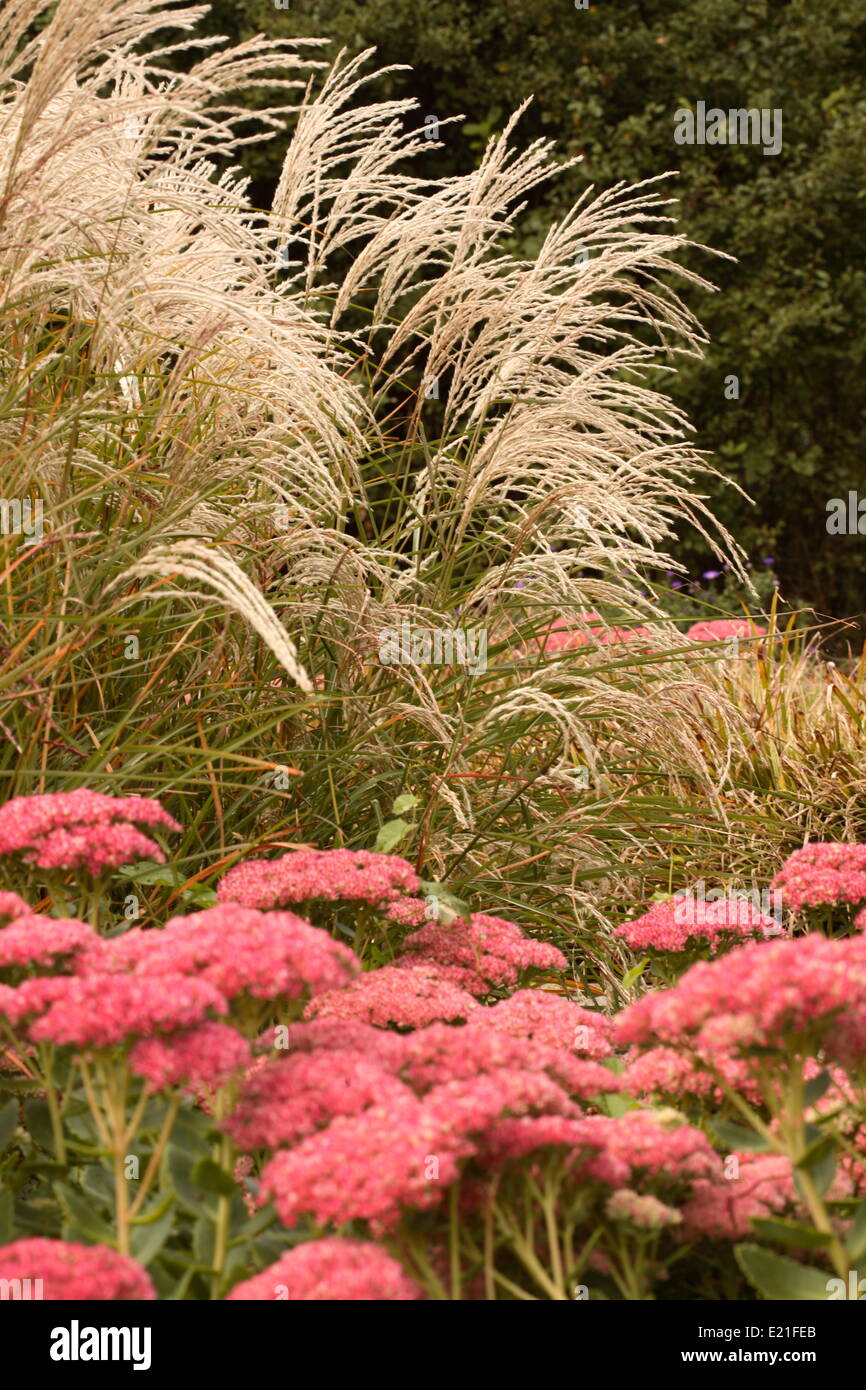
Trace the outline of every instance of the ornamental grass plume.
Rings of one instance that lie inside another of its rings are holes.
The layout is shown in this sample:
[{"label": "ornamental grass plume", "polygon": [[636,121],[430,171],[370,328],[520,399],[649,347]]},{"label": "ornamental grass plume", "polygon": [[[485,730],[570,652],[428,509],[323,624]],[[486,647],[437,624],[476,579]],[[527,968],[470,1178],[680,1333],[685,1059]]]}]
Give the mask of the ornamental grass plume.
[{"label": "ornamental grass plume", "polygon": [[677,953],[704,946],[714,955],[720,948],[751,937],[769,938],[779,936],[781,929],[775,918],[762,912],[751,901],[734,896],[714,901],[698,901],[685,894],[679,894],[664,901],[653,903],[645,913],[619,926],[613,933],[636,952]]},{"label": "ornamental grass plume", "polygon": [[324,993],[311,1000],[305,1011],[305,1018],[358,1020],[382,1028],[392,1026],[414,1030],[437,1021],[466,1020],[479,1005],[472,995],[454,983],[442,969],[430,963],[402,966],[390,965],[362,974],[345,988]]},{"label": "ornamental grass plume", "polygon": [[164,864],[165,857],[159,845],[140,830],[139,826],[180,831],[182,827],[154,800],[141,797],[115,797],[81,788],[74,791],[15,798],[0,808],[0,855],[15,855],[43,870],[85,870],[95,877],[109,868],[116,868],[139,859],[152,859]]},{"label": "ornamental grass plume", "polygon": [[330,902],[349,901],[382,909],[417,891],[421,884],[413,867],[401,857],[360,850],[335,849],[331,850],[296,850],[272,861],[248,860],[235,865],[221,880],[216,891],[219,904],[234,902],[249,908],[269,909],[324,900]]},{"label": "ornamental grass plume", "polygon": [[411,1281],[398,1262],[379,1245],[369,1242],[335,1237],[306,1242],[289,1251],[263,1272],[236,1285],[227,1296],[227,1301],[268,1301],[278,1299],[293,1301],[412,1301],[423,1297],[423,1291]]},{"label": "ornamental grass plume", "polygon": [[446,971],[450,979],[474,995],[485,996],[496,986],[515,986],[522,972],[535,968],[562,970],[568,965],[565,956],[554,946],[528,938],[515,923],[484,914],[473,914],[468,920],[458,919],[448,925],[429,923],[405,939],[397,964],[427,960]]},{"label": "ornamental grass plume", "polygon": [[156,1298],[154,1287],[146,1271],[132,1259],[103,1245],[86,1245],[33,1236],[0,1246],[0,1280],[33,1280],[42,1291],[34,1296],[49,1301],[65,1301],[71,1303],[82,1301],[150,1301]]},{"label": "ornamental grass plume", "polygon": [[843,905],[855,905],[866,900],[866,844],[814,842],[792,852],[772,882],[772,887],[780,892],[787,907],[796,914],[808,908]]}]

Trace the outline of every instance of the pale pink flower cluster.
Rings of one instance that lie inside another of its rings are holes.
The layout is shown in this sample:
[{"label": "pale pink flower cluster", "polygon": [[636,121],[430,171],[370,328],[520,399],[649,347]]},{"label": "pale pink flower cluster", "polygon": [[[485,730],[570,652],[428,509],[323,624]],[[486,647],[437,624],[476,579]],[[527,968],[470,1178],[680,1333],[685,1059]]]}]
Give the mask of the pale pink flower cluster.
[{"label": "pale pink flower cluster", "polygon": [[138,859],[147,858],[164,862],[164,856],[159,846],[136,827],[142,825],[178,831],[182,828],[155,800],[137,797],[119,798],[82,789],[76,791],[15,798],[0,808],[0,855],[17,854],[43,870],[63,870],[84,869],[94,876]]},{"label": "pale pink flower cluster", "polygon": [[131,1071],[146,1079],[147,1090],[153,1092],[176,1086],[194,1089],[204,1086],[215,1088],[223,1085],[232,1075],[249,1066],[251,1059],[250,1045],[233,1027],[217,1021],[206,1021],[191,1028],[172,1033],[167,1037],[145,1037],[135,1043],[128,1054]]},{"label": "pale pink flower cluster", "polygon": [[773,880],[772,888],[780,890],[788,907],[796,913],[805,908],[859,903],[866,900],[866,844],[815,842],[793,852]]},{"label": "pale pink flower cluster", "polygon": [[661,1201],[652,1194],[641,1194],[629,1188],[621,1188],[612,1193],[605,1204],[605,1212],[609,1219],[618,1222],[626,1223],[641,1230],[654,1231],[682,1223],[683,1218],[680,1211]]},{"label": "pale pink flower cluster", "polygon": [[0,1280],[41,1280],[41,1297],[47,1301],[153,1301],[156,1296],[151,1280],[144,1269],[129,1257],[120,1254],[103,1245],[85,1245],[33,1236],[0,1246]]},{"label": "pale pink flower cluster", "polygon": [[528,938],[518,926],[504,919],[483,914],[473,914],[468,921],[459,919],[448,925],[430,923],[406,939],[403,947],[406,963],[410,964],[419,959],[433,962],[456,984],[477,996],[486,996],[494,985],[514,986],[521,973],[532,968],[564,969],[567,963],[563,954],[554,946]]},{"label": "pale pink flower cluster", "polygon": [[689,1043],[708,1059],[761,1047],[812,1056],[821,1046],[830,1060],[856,1065],[866,1049],[866,941],[861,935],[838,941],[814,935],[803,938],[748,944],[713,962],[701,962],[691,967],[674,988],[646,995],[618,1018],[615,1032],[623,1043]]},{"label": "pale pink flower cluster", "polygon": [[229,1008],[225,999],[210,983],[178,974],[165,974],[155,978],[92,973],[82,977],[49,977],[27,980],[15,990],[0,989],[0,1011],[15,1025],[28,1020],[27,1034],[32,1041],[49,1041],[55,1044],[97,1049],[118,1045],[128,1039],[190,1027],[204,1020],[211,1013],[225,1014]]},{"label": "pale pink flower cluster", "polygon": [[762,912],[748,900],[734,897],[709,902],[694,902],[679,895],[651,905],[644,914],[615,928],[614,935],[623,939],[633,951],[677,952],[686,950],[689,946],[707,945],[713,954],[720,944],[751,937],[769,938],[779,935],[779,925],[773,917]]},{"label": "pale pink flower cluster", "polygon": [[101,968],[110,960],[112,969],[131,970],[139,976],[190,975],[209,983],[230,1000],[245,994],[260,999],[297,999],[322,992],[341,989],[360,969],[360,963],[350,948],[333,940],[328,933],[287,912],[264,913],[228,904],[169,920],[161,931],[144,931],[136,927],[115,941],[104,943]]},{"label": "pale pink flower cluster", "polygon": [[373,907],[383,908],[406,895],[416,894],[421,885],[418,876],[409,863],[400,857],[359,850],[338,849],[326,850],[305,849],[290,852],[275,861],[250,860],[239,863],[228,872],[218,885],[217,896],[220,903],[238,903],[248,908],[271,909],[290,904],[309,903],[319,900],[361,902]]},{"label": "pale pink flower cluster", "polygon": [[696,622],[686,631],[686,637],[693,641],[717,641],[733,638],[752,638],[766,635],[767,629],[751,619],[718,619]]},{"label": "pale pink flower cluster", "polygon": [[289,1251],[265,1271],[235,1286],[226,1301],[269,1301],[281,1299],[292,1301],[411,1301],[422,1297],[422,1291],[407,1276],[400,1265],[381,1246],[368,1242],[335,1237],[306,1242]]},{"label": "pale pink flower cluster", "polygon": [[464,1020],[479,1006],[473,997],[454,983],[437,967],[427,964],[414,966],[387,966],[362,974],[347,987],[319,995],[308,1004],[305,1014],[307,1018],[353,1019],[382,1027],[419,1028],[436,1021]]}]

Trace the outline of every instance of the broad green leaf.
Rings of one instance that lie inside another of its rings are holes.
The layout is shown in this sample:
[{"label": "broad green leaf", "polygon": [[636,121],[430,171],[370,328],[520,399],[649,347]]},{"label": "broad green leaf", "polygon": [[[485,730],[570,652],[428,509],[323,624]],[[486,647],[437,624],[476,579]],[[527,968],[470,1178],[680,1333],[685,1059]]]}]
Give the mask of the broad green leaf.
[{"label": "broad green leaf", "polygon": [[402,818],[398,818],[387,822],[381,826],[376,839],[374,848],[376,853],[390,853],[414,827]]},{"label": "broad green leaf", "polygon": [[193,1185],[208,1191],[222,1195],[232,1195],[237,1191],[237,1185],[232,1176],[211,1159],[199,1159],[194,1165],[190,1173],[190,1179]]},{"label": "broad green leaf", "polygon": [[767,1141],[755,1131],[728,1121],[715,1121],[712,1127],[719,1141],[732,1151],[766,1152],[769,1147]]},{"label": "broad green leaf", "polygon": [[76,1233],[81,1233],[89,1242],[111,1245],[115,1243],[115,1229],[94,1206],[79,1192],[73,1188],[59,1182],[54,1184],[54,1191],[61,1206],[68,1219],[68,1224],[71,1228],[68,1238],[74,1239]]},{"label": "broad green leaf", "polygon": [[754,1233],[767,1239],[799,1249],[807,1249],[820,1248],[829,1244],[832,1238],[829,1234],[821,1232],[811,1226],[787,1220],[758,1218],[752,1221]]},{"label": "broad green leaf", "polygon": [[815,1105],[828,1089],[832,1081],[831,1073],[825,1069],[817,1076],[808,1081],[804,1089],[804,1102],[807,1107]]},{"label": "broad green leaf", "polygon": [[397,797],[393,804],[392,809],[395,816],[401,816],[420,804],[420,798],[412,794],[404,793]]},{"label": "broad green leaf", "polygon": [[131,1243],[133,1257],[146,1268],[157,1256],[171,1233],[178,1216],[173,1209],[173,1194],[169,1194],[169,1205],[162,1215],[147,1224],[136,1225],[132,1228]]},{"label": "broad green leaf", "polygon": [[741,1244],[735,1247],[735,1253],[738,1264],[750,1283],[767,1299],[773,1301],[826,1301],[828,1297],[828,1284],[831,1277],[826,1271],[803,1265],[753,1244]]}]

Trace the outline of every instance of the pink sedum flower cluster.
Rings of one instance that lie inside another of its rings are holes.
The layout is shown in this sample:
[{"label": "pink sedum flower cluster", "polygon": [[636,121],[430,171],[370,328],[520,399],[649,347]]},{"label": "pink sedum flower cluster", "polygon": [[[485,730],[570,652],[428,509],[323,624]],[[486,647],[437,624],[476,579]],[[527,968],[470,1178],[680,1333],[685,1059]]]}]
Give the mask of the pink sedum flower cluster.
[{"label": "pink sedum flower cluster", "polygon": [[852,905],[866,900],[866,844],[855,844],[815,842],[793,852],[786,861],[772,883],[773,888],[781,891],[786,904],[793,912],[801,912],[807,908],[845,904]]},{"label": "pink sedum flower cluster", "polygon": [[206,1021],[192,1028],[173,1033],[167,1037],[147,1037],[136,1042],[130,1050],[129,1060],[132,1071],[146,1080],[148,1091],[153,1092],[179,1086],[191,1089],[221,1087],[233,1074],[250,1065],[251,1055],[249,1044],[235,1029],[221,1022]]},{"label": "pink sedum flower cluster", "polygon": [[33,915],[32,909],[18,894],[8,891],[0,891],[0,927],[20,917]]},{"label": "pink sedum flower cluster", "polygon": [[718,619],[696,622],[686,631],[686,637],[693,641],[719,641],[734,638],[753,638],[766,635],[767,629],[751,619]]},{"label": "pink sedum flower cluster", "polygon": [[132,930],[104,946],[96,961],[117,971],[133,971],[137,976],[181,975],[202,979],[230,1000],[245,995],[264,1000],[298,999],[325,991],[340,990],[360,969],[360,963],[349,947],[334,941],[327,933],[291,913],[264,913],[228,904],[169,920],[161,931]]},{"label": "pink sedum flower cluster", "polygon": [[352,1220],[365,1220],[375,1235],[396,1227],[405,1206],[422,1211],[438,1205],[445,1191],[459,1177],[459,1162],[473,1151],[471,1144],[456,1133],[446,1137],[438,1121],[418,1098],[402,1096],[369,1107],[357,1115],[335,1118],[330,1125],[288,1150],[280,1150],[267,1164],[262,1174],[261,1196],[272,1198],[282,1222],[291,1228],[306,1216],[321,1224],[341,1225]]},{"label": "pink sedum flower cluster", "polygon": [[412,966],[387,966],[361,975],[346,988],[332,991],[313,999],[307,1007],[305,1017],[310,1018],[353,1019],[380,1027],[419,1028],[436,1021],[464,1020],[479,1006],[473,996],[453,983],[438,967],[428,964]]},{"label": "pink sedum flower cluster", "polygon": [[110,1047],[138,1037],[191,1027],[205,1020],[212,1013],[225,1014],[229,1008],[224,997],[208,982],[173,973],[153,978],[91,973],[83,977],[48,977],[26,981],[16,989],[0,992],[0,1011],[15,1025],[27,1021],[27,1034],[32,1041],[48,1041],[56,1044],[97,1049]]},{"label": "pink sedum flower cluster", "polygon": [[400,1265],[380,1246],[373,1243],[336,1237],[306,1242],[288,1252],[262,1273],[235,1286],[226,1301],[268,1301],[279,1299],[294,1301],[411,1301],[422,1297],[422,1291],[407,1276]]},{"label": "pink sedum flower cluster", "polygon": [[689,969],[674,988],[646,995],[620,1015],[615,1032],[623,1043],[687,1043],[707,1058],[767,1048],[812,1056],[820,1045],[830,1060],[857,1065],[866,1049],[866,942],[861,935],[838,942],[814,935],[805,938],[748,944],[714,962],[700,962]]},{"label": "pink sedum flower cluster", "polygon": [[86,923],[75,919],[57,919],[28,914],[16,916],[8,926],[0,930],[0,970],[11,967],[30,967],[49,966],[56,970],[65,962],[99,947],[99,937],[93,928]]},{"label": "pink sedum flower cluster", "polygon": [[267,910],[291,904],[308,903],[316,900],[361,902],[376,908],[383,908],[406,895],[416,894],[421,884],[411,864],[399,857],[366,851],[305,849],[291,852],[274,861],[250,860],[239,863],[227,873],[218,886],[217,895],[220,904],[234,902],[246,907]]},{"label": "pink sedum flower cluster", "polygon": [[165,858],[158,844],[140,830],[140,826],[178,831],[182,828],[155,800],[137,797],[119,798],[82,789],[76,791],[15,798],[0,808],[0,855],[20,855],[25,861],[45,870],[85,870],[93,876],[139,859],[153,859],[162,864]]},{"label": "pink sedum flower cluster", "polygon": [[563,953],[551,945],[528,938],[515,924],[503,919],[483,914],[473,914],[468,921],[459,919],[448,925],[430,923],[408,937],[403,946],[406,964],[421,960],[429,961],[441,968],[454,983],[476,996],[486,996],[494,986],[515,986],[521,973],[532,968],[564,969],[567,963]]},{"label": "pink sedum flower cluster", "polygon": [[277,1148],[295,1143],[329,1124],[335,1117],[355,1115],[371,1106],[411,1095],[407,1087],[376,1061],[350,1051],[316,1049],[287,1056],[284,1060],[266,1061],[248,1071],[241,1088],[238,1102],[224,1128],[241,1149]]},{"label": "pink sedum flower cluster", "polygon": [[677,895],[664,901],[655,903],[643,914],[615,928],[614,936],[622,938],[633,951],[676,952],[687,950],[689,946],[707,945],[713,954],[722,943],[755,937],[765,939],[778,936],[781,929],[775,918],[762,912],[748,900],[734,897],[708,902],[692,900],[685,895]]},{"label": "pink sedum flower cluster", "polygon": [[42,1281],[41,1297],[47,1301],[151,1301],[157,1296],[145,1270],[133,1260],[102,1245],[87,1246],[35,1236],[0,1246],[0,1280],[26,1279]]}]

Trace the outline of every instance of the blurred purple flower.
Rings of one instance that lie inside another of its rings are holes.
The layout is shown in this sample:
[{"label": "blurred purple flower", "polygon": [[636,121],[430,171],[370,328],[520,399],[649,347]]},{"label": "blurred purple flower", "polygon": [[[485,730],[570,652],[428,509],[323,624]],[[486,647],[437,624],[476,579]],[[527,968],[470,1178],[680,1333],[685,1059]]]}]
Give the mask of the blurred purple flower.
[{"label": "blurred purple flower", "polygon": [[723,572],[715,570],[710,570],[702,573],[702,578],[706,580],[714,580],[720,578],[722,573]]}]

